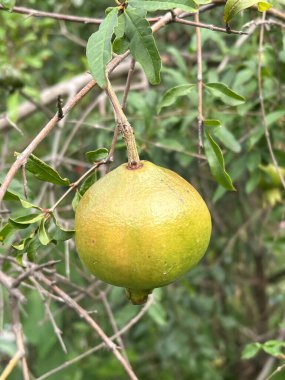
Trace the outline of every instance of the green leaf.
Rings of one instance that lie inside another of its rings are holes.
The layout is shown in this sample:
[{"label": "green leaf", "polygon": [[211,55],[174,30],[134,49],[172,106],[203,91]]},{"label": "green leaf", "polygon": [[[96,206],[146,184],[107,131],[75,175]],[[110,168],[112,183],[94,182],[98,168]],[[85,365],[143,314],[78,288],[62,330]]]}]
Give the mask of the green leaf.
[{"label": "green leaf", "polygon": [[144,9],[148,11],[166,10],[170,10],[175,8],[179,8],[185,11],[190,12],[197,11],[198,7],[196,2],[192,0],[157,0],[159,1],[151,0],[128,0],[128,4],[135,8]]},{"label": "green leaf", "polygon": [[204,86],[215,96],[221,98],[222,101],[227,104],[233,105],[237,105],[241,104],[245,102],[245,98],[232,90],[226,85],[222,83],[208,83]]},{"label": "green leaf", "polygon": [[272,6],[271,4],[267,2],[261,1],[262,2],[258,2],[257,7],[258,5],[258,11],[260,12],[264,12],[271,8]]},{"label": "green leaf", "polygon": [[273,356],[285,355],[283,351],[285,346],[285,342],[276,340],[271,340],[269,341],[268,341],[263,344],[262,345],[262,349],[267,353]]},{"label": "green leaf", "polygon": [[88,64],[92,75],[97,82],[100,87],[106,86],[106,67],[107,63],[111,60],[112,56],[112,45],[111,43],[114,30],[118,23],[118,8],[113,8],[107,15],[103,22],[101,24],[98,31],[92,34],[88,41],[87,46],[86,52]]},{"label": "green leaf", "polygon": [[25,228],[29,227],[29,225],[36,223],[42,219],[44,218],[44,214],[32,214],[30,215],[26,215],[15,219],[9,218],[9,223],[10,223],[16,228],[24,229]]},{"label": "green leaf", "polygon": [[191,92],[196,86],[195,84],[183,84],[185,85],[180,85],[172,88],[165,92],[163,96],[158,105],[157,110],[158,114],[160,113],[162,108],[170,106],[175,103],[178,98],[184,96],[189,95]]},{"label": "green leaf", "polygon": [[131,53],[136,60],[140,63],[147,76],[150,83],[153,84],[158,84],[160,81],[161,59],[149,24],[147,20],[141,16],[139,10],[131,8],[127,8],[124,13],[126,18],[126,28],[125,33],[130,42],[130,49]]},{"label": "green leaf", "polygon": [[13,10],[12,9],[15,5],[16,4],[16,0],[1,0],[0,3],[2,5],[9,10]]},{"label": "green leaf", "polygon": [[222,125],[220,121],[219,120],[211,119],[205,119],[204,122],[204,126],[206,131],[211,134],[214,133],[221,128]]},{"label": "green leaf", "polygon": [[40,210],[40,208],[38,206],[34,205],[27,201],[21,198],[20,195],[19,195],[12,191],[6,191],[5,195],[4,196],[4,200],[9,201],[19,201],[25,209],[26,208],[35,208]]},{"label": "green leaf", "polygon": [[19,106],[19,93],[20,92],[16,91],[7,97],[7,109],[8,117],[12,122],[16,122],[18,118]]},{"label": "green leaf", "polygon": [[165,326],[167,322],[166,321],[166,313],[164,309],[160,303],[156,302],[157,303],[152,304],[148,311],[148,315],[152,318],[155,323],[160,326]]},{"label": "green leaf", "polygon": [[116,38],[113,43],[113,49],[114,53],[119,54],[124,54],[129,48],[129,41],[125,36],[121,38]]},{"label": "green leaf", "polygon": [[[58,172],[50,166],[41,160],[37,157],[35,155],[31,154],[28,159],[25,166],[26,170],[33,174],[38,179],[43,181],[48,182],[59,185],[63,185],[68,186],[70,183],[69,179],[65,178],[62,178]],[[15,153],[16,156],[19,156],[19,153]]]},{"label": "green leaf", "polygon": [[51,239],[48,234],[46,230],[45,224],[47,220],[46,218],[43,218],[40,223],[40,225],[38,231],[38,238],[41,244],[45,246],[48,245],[51,240]]},{"label": "green leaf", "polygon": [[4,225],[0,231],[0,243],[2,243],[10,236],[15,232],[15,228],[14,227],[11,223],[8,223]]},{"label": "green leaf", "polygon": [[37,235],[32,239],[30,240],[26,246],[27,255],[29,260],[32,261],[34,261],[35,260],[38,249],[41,247],[41,243],[39,240]]},{"label": "green leaf", "polygon": [[18,251],[23,251],[32,239],[30,236],[22,240],[17,244],[13,244],[12,247]]},{"label": "green leaf", "polygon": [[208,132],[205,132],[207,138],[205,141],[205,151],[211,171],[217,182],[221,185],[228,190],[235,190],[234,185],[233,187],[232,181],[228,173],[226,172],[224,158],[221,149]]},{"label": "green leaf", "polygon": [[245,347],[242,353],[242,359],[249,359],[255,356],[259,351],[262,345],[260,343],[256,342],[257,343],[251,343],[245,346]]},{"label": "green leaf", "polygon": [[87,177],[86,179],[81,186],[79,192],[82,197],[86,191],[97,181],[97,172],[94,172],[94,173]]},{"label": "green leaf", "polygon": [[259,12],[263,12],[267,10],[272,7],[270,4],[264,1],[252,0],[227,0],[226,4],[224,8],[224,19],[225,23],[227,23],[241,11],[254,5],[257,4]]},{"label": "green leaf", "polygon": [[104,159],[108,156],[108,150],[105,148],[100,148],[94,151],[90,151],[85,154],[86,157],[89,162],[92,163],[100,161]]},{"label": "green leaf", "polygon": [[76,209],[78,205],[78,204],[82,197],[79,191],[76,191],[76,193],[72,201],[72,207],[75,212],[76,210]]},{"label": "green leaf", "polygon": [[55,225],[56,228],[53,234],[52,240],[57,242],[58,241],[65,241],[71,239],[74,235],[75,231],[73,230],[68,230],[62,227],[56,219],[53,213],[52,215],[53,221]]},{"label": "green leaf", "polygon": [[236,153],[239,153],[241,150],[241,146],[237,139],[235,137],[226,127],[222,126],[221,127],[221,128],[215,131],[215,136],[218,137],[225,147],[232,151]]},{"label": "green leaf", "polygon": [[125,32],[125,26],[126,20],[124,14],[120,14],[122,15],[118,16],[118,22],[114,29],[114,34],[115,34],[117,39],[119,39],[123,37]]}]

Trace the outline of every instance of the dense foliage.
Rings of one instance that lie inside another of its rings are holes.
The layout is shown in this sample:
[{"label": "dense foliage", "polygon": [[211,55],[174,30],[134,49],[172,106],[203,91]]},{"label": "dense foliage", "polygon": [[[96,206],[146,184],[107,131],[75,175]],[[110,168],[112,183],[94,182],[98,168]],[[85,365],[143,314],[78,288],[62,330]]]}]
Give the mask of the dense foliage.
[{"label": "dense foliage", "polygon": [[[285,167],[284,111],[285,65],[285,8],[282,0],[270,2],[280,13],[259,13],[256,8],[247,9],[230,20],[231,29],[248,31],[248,35],[229,34],[201,28],[203,60],[203,115],[205,120],[204,149],[199,155],[197,124],[198,110],[197,81],[197,42],[194,27],[173,22],[158,31],[155,38],[162,62],[161,83],[152,86],[140,65],[136,65],[126,109],[126,114],[135,131],[140,157],[175,171],[192,183],[203,196],[211,212],[213,225],[211,242],[206,256],[199,265],[178,282],[155,291],[155,300],[141,320],[122,337],[131,366],[139,379],[244,380],[265,380],[284,360],[284,261],[285,236],[284,189],[272,161],[267,140],[272,144],[274,157],[280,168]],[[53,260],[61,260],[56,266],[58,284],[84,307],[109,336],[129,322],[138,312],[138,307],[129,304],[120,288],[112,287],[94,279],[80,263],[71,237],[75,206],[88,185],[109,171],[109,164],[99,166],[87,183],[71,192],[53,212],[53,216],[46,222],[43,210],[52,208],[72,183],[91,167],[93,162],[104,158],[111,145],[115,123],[112,108],[103,90],[95,86],[59,124],[36,149],[26,164],[28,199],[24,196],[22,170],[18,171],[9,188],[10,194],[3,203],[0,214],[2,228],[11,219],[9,231],[2,229],[0,250],[2,271],[15,279],[21,272],[14,263],[4,259],[5,255],[16,259],[20,267],[28,260],[40,264]],[[64,81],[63,103],[67,102],[80,88],[74,88],[74,77],[89,70],[85,53],[88,37],[98,29],[98,25],[60,21],[45,17],[34,17],[1,10],[0,17],[0,60],[0,102],[1,182],[15,159],[14,152],[22,152],[57,110],[57,92],[46,105],[39,95],[44,90]],[[42,290],[43,285],[31,278],[24,281],[19,288],[27,300],[20,309],[30,373],[35,378],[90,349],[100,343],[96,333],[77,315]],[[126,374],[111,352],[104,348],[52,375],[49,379],[126,379]],[[116,6],[113,1],[41,1],[25,0],[15,4],[45,11],[88,17],[105,18],[105,8]],[[0,368],[4,369],[16,350],[7,289],[0,289]],[[200,22],[223,27],[224,3],[220,2],[214,7],[200,14]],[[130,62],[121,64],[110,78],[117,94],[122,99]],[[111,169],[126,161],[126,151],[123,139],[119,136]],[[20,105],[33,99],[37,110],[20,120]],[[49,311],[53,314],[68,352],[63,351],[50,320]],[[276,358],[265,377],[258,377],[270,357]],[[10,375],[11,380],[21,378],[21,368],[19,364]],[[59,174],[44,166],[36,157],[58,170]],[[280,371],[272,379],[284,379],[285,371]],[[148,16],[162,15],[164,11],[149,12]],[[101,148],[97,153],[86,157],[85,153]],[[264,32],[264,40],[261,46],[261,27]],[[9,119],[8,123],[3,122],[6,112]],[[28,208],[27,202],[40,208]]]}]

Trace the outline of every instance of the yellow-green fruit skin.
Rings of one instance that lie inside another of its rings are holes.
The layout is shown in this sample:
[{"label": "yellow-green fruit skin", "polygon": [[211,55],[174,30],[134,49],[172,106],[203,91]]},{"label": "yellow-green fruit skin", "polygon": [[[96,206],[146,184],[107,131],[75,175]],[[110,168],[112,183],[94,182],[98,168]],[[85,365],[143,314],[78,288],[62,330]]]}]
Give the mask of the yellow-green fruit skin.
[{"label": "yellow-green fruit skin", "polygon": [[75,218],[75,238],[77,250],[81,259],[86,266],[97,278],[114,285],[131,289],[151,289],[169,284],[180,277],[197,263],[203,256],[208,246],[211,233],[211,219],[209,211],[204,201],[194,187],[173,171],[157,166],[147,161],[142,161],[142,167],[134,170],[127,169],[127,164],[123,164],[106,175],[88,189],[77,206]]}]

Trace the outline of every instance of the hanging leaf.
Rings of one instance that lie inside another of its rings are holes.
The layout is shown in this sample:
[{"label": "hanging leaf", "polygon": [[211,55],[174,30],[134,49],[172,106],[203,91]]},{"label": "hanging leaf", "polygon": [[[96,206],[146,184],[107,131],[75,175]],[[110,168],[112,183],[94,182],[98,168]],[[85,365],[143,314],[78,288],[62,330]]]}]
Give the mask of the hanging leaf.
[{"label": "hanging leaf", "polygon": [[198,7],[196,1],[192,0],[157,0],[159,1],[151,0],[128,0],[128,4],[135,8],[144,9],[148,11],[166,10],[170,10],[175,8],[179,8],[185,11],[190,12],[197,11]]},{"label": "hanging leaf", "polygon": [[134,8],[128,7],[124,12],[126,19],[126,28],[125,33],[127,37],[130,42],[130,49],[131,53],[137,62],[138,61],[140,63],[148,78],[151,84],[158,84],[160,81],[161,59],[149,24],[147,20],[142,16],[140,11]]},{"label": "hanging leaf", "polygon": [[241,11],[250,7],[257,4],[259,12],[264,12],[272,7],[273,6],[265,1],[251,0],[227,0],[227,1],[224,8],[224,19],[225,23],[227,23]]},{"label": "hanging leaf", "polygon": [[40,223],[40,225],[38,231],[38,238],[41,244],[45,246],[48,245],[51,240],[51,239],[48,234],[46,229],[45,224],[47,221],[47,219],[45,218],[43,218]]},{"label": "hanging leaf", "polygon": [[224,158],[222,152],[220,148],[211,135],[207,132],[205,132],[206,137],[205,144],[205,151],[208,162],[212,173],[217,182],[221,185],[228,190],[235,190],[234,185],[233,187],[232,181],[228,173],[226,172]]},{"label": "hanging leaf", "polygon": [[79,192],[82,197],[88,189],[97,181],[97,172],[95,172],[88,176],[81,186]]},{"label": "hanging leaf", "polygon": [[108,156],[108,149],[104,148],[100,148],[94,151],[90,151],[85,154],[85,155],[87,159],[90,163],[94,163],[100,161],[104,159]]},{"label": "hanging leaf", "polygon": [[160,113],[162,108],[167,107],[175,103],[178,98],[184,96],[189,95],[191,92],[196,86],[195,84],[183,84],[185,85],[180,85],[172,88],[167,91],[163,96],[159,103],[157,109],[157,113],[159,114]]},{"label": "hanging leaf", "polygon": [[[41,160],[37,157],[35,155],[31,154],[28,159],[25,166],[26,170],[33,174],[37,179],[59,185],[63,185],[68,186],[70,183],[69,179],[65,178],[62,178],[58,172],[50,166]],[[19,153],[16,152],[15,155],[19,157]]]},{"label": "hanging leaf", "polygon": [[92,75],[97,82],[100,87],[106,86],[106,69],[107,63],[111,60],[112,56],[112,43],[111,43],[115,28],[118,23],[118,8],[113,8],[107,15],[103,22],[101,24],[98,31],[92,34],[88,41],[87,46],[86,52],[88,64]]},{"label": "hanging leaf", "polygon": [[74,211],[75,212],[79,202],[80,201],[82,197],[79,191],[76,191],[75,195],[72,201],[72,207]]},{"label": "hanging leaf", "polygon": [[6,191],[6,192],[3,199],[7,201],[19,201],[25,209],[26,208],[35,208],[40,210],[40,208],[38,206],[34,205],[27,201],[21,198],[20,195],[19,195],[14,192],[10,191]]},{"label": "hanging leaf", "polygon": [[65,241],[71,239],[74,235],[75,231],[73,230],[68,230],[62,227],[56,219],[53,213],[52,215],[53,221],[55,225],[55,231],[53,232],[52,241],[54,242],[61,241]]},{"label": "hanging leaf", "polygon": [[209,83],[205,84],[205,86],[214,96],[218,97],[225,103],[231,105],[237,105],[241,104],[245,102],[245,98],[232,90],[226,85],[222,83]]},{"label": "hanging leaf", "polygon": [[9,218],[9,223],[16,228],[23,229],[27,228],[28,227],[32,224],[36,223],[42,219],[44,218],[44,214],[29,214],[31,215],[26,215],[15,219]]}]

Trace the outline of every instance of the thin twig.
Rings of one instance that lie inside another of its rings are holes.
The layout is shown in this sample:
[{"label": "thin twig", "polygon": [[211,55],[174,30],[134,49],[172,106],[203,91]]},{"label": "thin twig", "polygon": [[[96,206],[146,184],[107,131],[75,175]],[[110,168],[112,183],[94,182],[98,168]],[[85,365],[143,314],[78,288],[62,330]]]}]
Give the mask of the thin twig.
[{"label": "thin twig", "polygon": [[55,334],[61,346],[64,353],[67,353],[67,349],[62,337],[62,332],[58,327],[56,323],[53,315],[51,311],[49,306],[48,301],[38,282],[34,279],[36,278],[31,278],[31,280],[35,286],[44,304],[46,311],[51,323]]},{"label": "thin twig", "polygon": [[25,280],[29,277],[34,274],[35,271],[38,271],[48,267],[53,266],[61,262],[59,261],[61,260],[54,260],[38,265],[34,265],[27,270],[14,280],[12,284],[11,283],[11,288],[17,288],[21,283],[21,282]]},{"label": "thin twig", "polygon": [[[56,373],[57,373],[74,364],[91,355],[100,349],[104,348],[104,343],[100,343],[100,344],[87,351],[80,355],[70,360],[65,362],[59,366],[49,371],[43,375],[36,379],[37,380],[43,380],[51,376]],[[153,303],[154,299],[153,295],[150,295],[147,302],[136,316],[134,317],[121,329],[117,333],[110,337],[111,340],[114,340],[118,338],[118,336],[121,336],[131,329],[144,315],[148,310]]]},{"label": "thin twig", "polygon": [[[203,82],[202,59],[202,51],[201,34],[200,30],[197,26],[196,29],[196,34],[197,56],[197,71],[198,93],[198,152],[200,155],[203,148],[203,130],[204,126],[203,109]],[[195,15],[195,22],[199,24],[199,13],[198,13],[196,14]]]},{"label": "thin twig", "polygon": [[125,370],[131,380],[139,380],[135,374],[128,364],[125,358],[121,354],[116,346],[112,341],[105,333],[101,328],[88,313],[85,309],[84,309],[76,302],[66,293],[61,289],[58,286],[54,285],[52,281],[42,274],[36,273],[36,275],[41,282],[42,282],[56,293],[65,301],[68,306],[72,309],[82,318],[83,318],[98,335],[115,356]]},{"label": "thin twig", "polygon": [[18,363],[20,359],[21,359],[23,354],[21,351],[17,351],[8,363],[6,367],[0,376],[0,380],[6,380],[13,370]]},{"label": "thin twig", "polygon": [[[223,33],[230,34],[243,35],[247,35],[248,33],[244,31],[239,31],[225,28],[219,27],[213,25],[201,23],[197,21],[193,22],[193,21],[186,20],[178,17],[174,17],[173,21],[179,23],[187,25],[196,27],[197,28],[201,28],[208,29],[212,31],[222,32]],[[196,19],[196,13],[195,15],[195,21]]]},{"label": "thin twig", "polygon": [[28,380],[30,379],[28,366],[26,356],[23,333],[22,327],[20,319],[19,306],[18,300],[14,296],[10,296],[11,308],[12,319],[13,327],[16,339],[16,342],[18,350],[21,354],[22,370],[23,380]]},{"label": "thin twig", "polygon": [[[119,330],[110,305],[106,296],[105,292],[100,292],[100,297],[105,308],[107,314],[110,321],[110,323],[115,334],[117,334]],[[123,340],[121,336],[120,335],[117,337],[117,341],[122,352],[124,356],[130,365],[130,363],[128,357]]]},{"label": "thin twig", "polygon": [[[57,13],[51,12],[46,12],[34,9],[23,7],[14,6],[12,9],[13,14],[14,13],[25,14],[29,16],[36,17],[42,17],[51,18],[59,20],[88,24],[100,24],[102,21],[102,19],[85,17],[82,17]],[[2,5],[0,5],[0,10],[5,10],[5,7]]]},{"label": "thin twig", "polygon": [[[265,136],[269,152],[274,166],[277,172],[283,187],[285,190],[285,180],[282,174],[280,169],[276,158],[274,153],[269,131],[266,119],[266,115],[264,101],[262,83],[262,57],[264,37],[264,25],[262,24],[260,28],[259,46],[258,55],[258,87],[260,104],[262,116],[262,121],[264,129]],[[261,19],[265,20],[266,16],[266,12],[263,13],[263,18]]]}]

